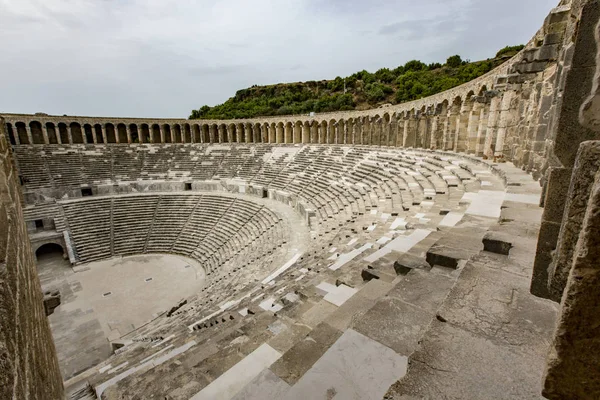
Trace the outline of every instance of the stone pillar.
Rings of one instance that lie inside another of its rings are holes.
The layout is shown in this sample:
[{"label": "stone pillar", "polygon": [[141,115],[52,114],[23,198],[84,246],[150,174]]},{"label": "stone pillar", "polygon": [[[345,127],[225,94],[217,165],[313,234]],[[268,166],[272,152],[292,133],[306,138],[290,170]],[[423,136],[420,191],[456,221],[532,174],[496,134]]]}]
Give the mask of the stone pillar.
[{"label": "stone pillar", "polygon": [[404,132],[404,142],[403,147],[407,148],[412,146],[412,148],[416,147],[417,135],[417,127],[415,115],[411,113],[405,121]]},{"label": "stone pillar", "polygon": [[362,138],[363,134],[362,131],[363,127],[362,123],[362,119],[360,117],[354,120],[354,135],[355,133],[354,141],[354,145],[358,145],[362,144]]},{"label": "stone pillar", "polygon": [[70,125],[64,125],[66,126],[66,130],[68,138],[69,144],[73,144],[72,132],[71,129]]},{"label": "stone pillar", "polygon": [[416,133],[415,148],[426,148],[426,144],[428,125],[428,120],[427,115],[423,112],[418,112],[416,119],[416,129],[417,135]]},{"label": "stone pillar", "polygon": [[505,141],[508,130],[513,124],[515,116],[514,117],[515,110],[512,109],[512,105],[515,95],[514,91],[508,91],[504,93],[500,106],[498,121],[498,127],[495,145],[494,158],[503,158],[505,154]]},{"label": "stone pillar", "polygon": [[27,125],[25,126],[27,137],[28,137],[28,141],[30,145],[33,145],[34,143],[32,134],[31,129],[29,125]]},{"label": "stone pillar", "polygon": [[49,144],[49,139],[47,130],[47,126],[44,124],[42,124],[42,131],[44,142],[45,144]]},{"label": "stone pillar", "polygon": [[363,117],[362,126],[362,144],[365,145],[372,145],[372,132],[371,127],[372,123],[371,118],[367,116],[368,117]]},{"label": "stone pillar", "polygon": [[161,143],[165,144],[165,133],[162,125],[159,124],[159,130]]},{"label": "stone pillar", "polygon": [[490,108],[483,149],[483,157],[489,159],[493,158],[496,139],[497,127],[498,120],[499,114],[499,110],[500,104],[502,99],[500,95],[491,99]]},{"label": "stone pillar", "polygon": [[347,139],[346,136],[347,136],[346,129],[346,125],[344,120],[339,120],[337,123],[337,130],[336,128],[337,134],[337,144],[345,144]]},{"label": "stone pillar", "polygon": [[462,104],[460,110],[459,116],[457,122],[457,128],[455,138],[455,142],[453,150],[456,152],[464,152],[467,150],[468,132],[468,125],[473,103],[470,99],[466,99]]},{"label": "stone pillar", "polygon": [[309,121],[308,123],[307,121],[302,124],[302,143],[305,144],[309,144],[310,142],[310,128]]},{"label": "stone pillar", "polygon": [[484,148],[484,143],[487,132],[487,128],[489,116],[490,103],[486,102],[482,106],[479,117],[479,123],[477,131],[477,136],[475,144],[475,155],[478,157],[482,157],[484,154],[483,150]]},{"label": "stone pillar", "polygon": [[277,124],[276,130],[277,134],[277,143],[284,143],[283,136],[283,125],[281,124]]},{"label": "stone pillar", "polygon": [[447,117],[448,121],[444,128],[444,133],[443,146],[442,150],[452,150],[454,146],[456,132],[458,124],[458,120],[460,117],[460,110],[458,106],[454,104],[448,105],[448,112]]},{"label": "stone pillar", "polygon": [[473,106],[469,114],[468,121],[467,131],[467,135],[466,152],[469,154],[475,154],[478,134],[478,131],[480,126],[479,121],[483,104],[477,101],[473,101]]},{"label": "stone pillar", "polygon": [[293,143],[293,124],[289,123],[286,123],[284,126],[285,139],[285,143],[288,144]]},{"label": "stone pillar", "polygon": [[[128,144],[131,144],[132,142],[131,130],[129,125],[125,125],[127,138]],[[139,137],[139,133],[138,131],[138,135]],[[85,138],[85,133],[84,136]]]}]

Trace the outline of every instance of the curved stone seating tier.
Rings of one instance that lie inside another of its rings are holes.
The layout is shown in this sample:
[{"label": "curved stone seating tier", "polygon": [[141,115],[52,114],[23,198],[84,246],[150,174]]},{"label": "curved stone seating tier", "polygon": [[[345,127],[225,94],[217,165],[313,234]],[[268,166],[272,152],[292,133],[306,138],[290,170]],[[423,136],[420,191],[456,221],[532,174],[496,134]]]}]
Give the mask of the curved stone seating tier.
[{"label": "curved stone seating tier", "polygon": [[266,243],[277,247],[287,240],[288,233],[284,230],[277,230],[276,236],[271,233],[282,221],[274,212],[263,206],[239,198],[210,195],[164,193],[147,195],[126,195],[66,201],[57,204],[64,210],[66,227],[70,232],[76,253],[82,263],[117,256],[148,253],[169,253],[180,254],[195,259],[201,263],[209,274],[216,272],[221,265],[243,254],[246,258],[258,263]]}]

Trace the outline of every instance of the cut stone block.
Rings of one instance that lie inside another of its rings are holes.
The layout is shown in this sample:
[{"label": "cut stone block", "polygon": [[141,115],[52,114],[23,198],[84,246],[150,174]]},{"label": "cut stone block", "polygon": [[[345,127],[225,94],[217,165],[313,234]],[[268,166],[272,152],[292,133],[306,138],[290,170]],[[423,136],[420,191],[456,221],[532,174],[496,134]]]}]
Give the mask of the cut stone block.
[{"label": "cut stone block", "polygon": [[512,244],[506,236],[496,232],[487,232],[482,240],[484,247],[484,251],[486,251],[499,254],[508,255],[511,248],[513,247]]},{"label": "cut stone block", "polygon": [[431,266],[422,258],[406,253],[400,256],[394,263],[394,269],[397,275],[405,275],[413,269],[421,269],[430,270]]}]

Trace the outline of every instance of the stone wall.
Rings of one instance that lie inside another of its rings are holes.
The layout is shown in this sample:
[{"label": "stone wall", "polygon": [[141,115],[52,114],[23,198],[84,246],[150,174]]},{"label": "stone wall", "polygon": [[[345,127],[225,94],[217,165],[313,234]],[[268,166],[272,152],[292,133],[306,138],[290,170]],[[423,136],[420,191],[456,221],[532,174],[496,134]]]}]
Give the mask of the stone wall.
[{"label": "stone wall", "polygon": [[22,213],[19,187],[10,149],[4,130],[4,123],[0,123],[0,399],[63,399],[63,388],[54,346],[43,304],[43,297]]}]

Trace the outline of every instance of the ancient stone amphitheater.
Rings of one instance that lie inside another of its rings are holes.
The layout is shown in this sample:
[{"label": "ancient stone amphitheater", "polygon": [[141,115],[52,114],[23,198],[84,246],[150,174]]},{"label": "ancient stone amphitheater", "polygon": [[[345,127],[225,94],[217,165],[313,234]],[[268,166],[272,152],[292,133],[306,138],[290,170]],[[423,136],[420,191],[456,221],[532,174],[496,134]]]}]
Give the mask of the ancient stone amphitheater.
[{"label": "ancient stone amphitheater", "polygon": [[443,93],[417,101],[365,111],[227,121],[114,118],[3,114],[0,138],[0,399],[11,399],[439,399],[600,399],[600,126],[599,0],[562,0],[523,51],[487,75]]}]

